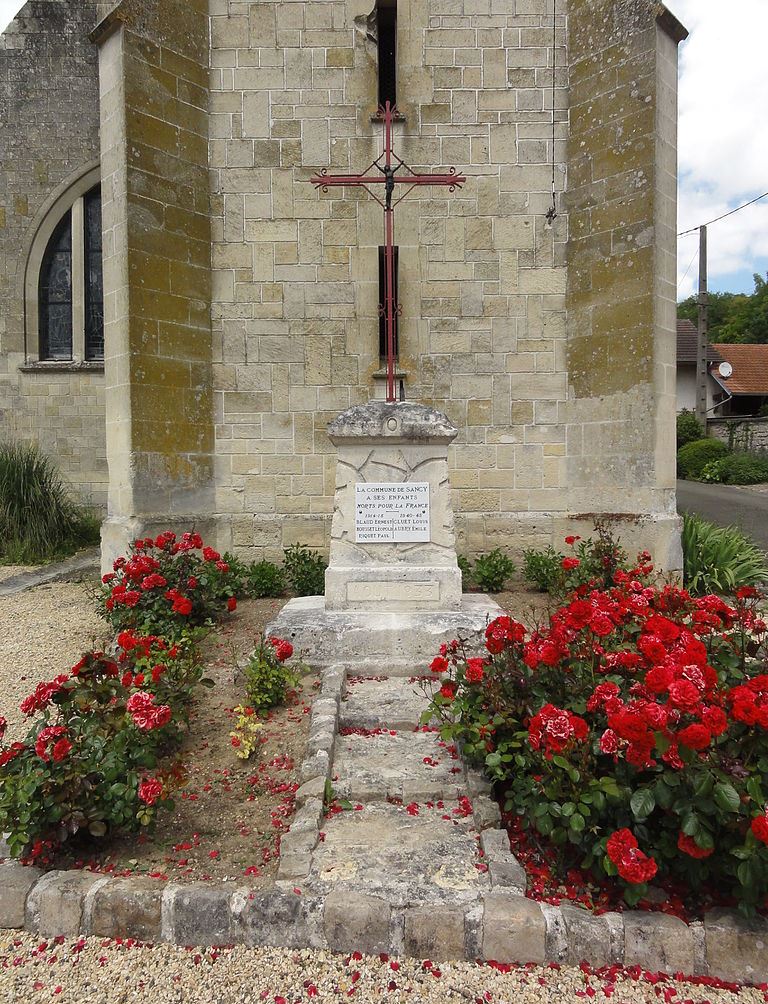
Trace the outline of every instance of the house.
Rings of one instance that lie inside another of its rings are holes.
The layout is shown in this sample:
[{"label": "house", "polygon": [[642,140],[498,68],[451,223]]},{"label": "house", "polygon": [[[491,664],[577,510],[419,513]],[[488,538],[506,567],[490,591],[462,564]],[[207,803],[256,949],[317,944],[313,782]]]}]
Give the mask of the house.
[{"label": "house", "polygon": [[[687,410],[696,411],[696,385],[698,333],[697,327],[689,319],[677,319],[677,411]],[[707,411],[711,412],[723,395],[722,389],[711,374],[711,368],[723,361],[713,344],[707,346],[708,375],[707,380]]]},{"label": "house", "polygon": [[724,417],[749,417],[768,413],[768,344],[735,344],[715,343],[711,347],[722,361],[710,363],[710,376],[718,388],[718,394],[722,401],[715,414]]},{"label": "house", "polygon": [[319,171],[347,175],[366,170],[382,153],[381,103],[397,102],[393,149],[414,171],[466,175],[455,191],[422,184],[395,213],[398,379],[405,397],[443,410],[460,432],[448,456],[460,548],[470,552],[539,546],[611,513],[668,568],[679,567],[679,525],[675,507],[674,390],[677,45],[688,33],[658,0],[311,0],[120,0],[31,0],[0,39],[0,421],[3,435],[40,441],[84,498],[107,508],[102,540],[105,563],[137,536],[193,523],[219,548],[274,559],[291,543],[328,546],[337,465],[326,427],[341,411],[385,393],[380,340],[382,213],[366,190],[312,185]]}]

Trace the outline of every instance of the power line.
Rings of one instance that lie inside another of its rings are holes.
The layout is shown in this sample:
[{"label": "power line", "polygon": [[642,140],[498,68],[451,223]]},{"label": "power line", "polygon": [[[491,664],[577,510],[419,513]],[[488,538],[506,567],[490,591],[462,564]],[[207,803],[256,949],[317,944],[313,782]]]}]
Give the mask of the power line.
[{"label": "power line", "polygon": [[685,280],[692,266],[694,261],[699,253],[699,248],[697,247],[685,272],[679,281],[678,286],[682,284]]},{"label": "power line", "polygon": [[[709,226],[738,212],[743,209],[752,205],[767,197],[768,197],[768,192],[761,195],[710,221],[702,226]],[[697,226],[677,234],[678,238],[700,230],[700,226]]]}]

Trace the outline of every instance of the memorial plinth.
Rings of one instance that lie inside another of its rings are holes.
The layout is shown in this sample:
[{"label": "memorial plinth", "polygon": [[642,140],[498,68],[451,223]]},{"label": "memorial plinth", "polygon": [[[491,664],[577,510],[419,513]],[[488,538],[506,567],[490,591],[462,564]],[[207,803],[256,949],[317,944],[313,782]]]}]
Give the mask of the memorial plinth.
[{"label": "memorial plinth", "polygon": [[458,431],[442,413],[418,404],[373,402],[344,411],[329,427],[329,437],[338,450],[334,513],[332,522],[329,567],[326,573],[326,610],[435,611],[459,610],[461,603],[461,575],[457,561],[448,472],[448,448]]},{"label": "memorial plinth", "polygon": [[304,597],[289,601],[266,632],[291,639],[302,659],[315,668],[339,663],[355,668],[387,666],[388,675],[410,675],[424,671],[441,644],[459,636],[472,648],[479,645],[487,622],[502,613],[497,604],[484,595],[462,596],[448,474],[448,448],[458,432],[444,414],[427,407],[410,403],[371,402],[345,411],[329,425],[329,437],[338,450],[335,502],[324,597]]}]

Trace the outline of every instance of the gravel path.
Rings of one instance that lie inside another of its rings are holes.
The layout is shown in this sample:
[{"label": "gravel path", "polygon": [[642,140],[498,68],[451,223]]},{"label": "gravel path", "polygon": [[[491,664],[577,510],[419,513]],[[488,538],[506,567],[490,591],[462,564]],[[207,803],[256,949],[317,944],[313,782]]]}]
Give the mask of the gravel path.
[{"label": "gravel path", "polygon": [[6,566],[0,566],[0,583],[18,574],[21,574],[30,571],[39,566],[8,565]]},{"label": "gravel path", "polygon": [[83,652],[95,642],[104,643],[106,624],[96,613],[86,585],[79,583],[59,583],[38,587],[0,599],[0,714],[9,720],[6,742],[25,739],[28,724],[19,711],[19,704],[39,683],[69,670],[78,660]]},{"label": "gravel path", "polygon": [[612,998],[618,1004],[654,1004],[674,1001],[683,1004],[765,1004],[764,991],[745,987],[739,991],[682,981],[650,979],[639,971],[610,971],[598,977],[571,966],[556,969],[531,966],[504,972],[489,966],[463,962],[433,964],[410,960],[395,961],[384,957],[346,957],[322,951],[241,948],[198,951],[161,945],[153,947],[108,942],[92,938],[58,944],[11,932],[0,932],[0,1004],[22,1003],[51,1000],[81,1004],[126,1004],[135,1000],[155,1004],[240,1004],[265,1001],[269,1004],[289,1004],[312,1000],[320,1002],[342,1000],[450,1004],[483,1003],[555,1004]]}]

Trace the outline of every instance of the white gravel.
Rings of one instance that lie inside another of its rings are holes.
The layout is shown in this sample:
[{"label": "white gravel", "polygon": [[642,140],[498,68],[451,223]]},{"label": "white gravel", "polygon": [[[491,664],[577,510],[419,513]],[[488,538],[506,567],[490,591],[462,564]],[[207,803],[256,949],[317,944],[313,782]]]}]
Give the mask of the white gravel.
[{"label": "white gravel", "polygon": [[106,622],[98,616],[86,585],[81,583],[57,583],[37,587],[6,597],[0,597],[0,714],[9,720],[6,742],[23,740],[29,725],[19,711],[19,704],[39,682],[50,679],[69,670],[87,649],[97,643],[102,646],[107,639]]},{"label": "white gravel", "polygon": [[92,938],[57,944],[14,932],[0,932],[0,1004],[52,1001],[85,1004],[125,1004],[136,1001],[158,1004],[252,1004],[263,1001],[273,1004],[294,1004],[299,1001],[422,1002],[449,1004],[514,1002],[518,1004],[579,1004],[594,997],[599,1001],[610,999],[616,1004],[658,1004],[666,1000],[689,1004],[765,1004],[763,991],[744,987],[738,992],[680,981],[651,982],[640,973],[633,979],[625,971],[609,976],[590,976],[573,966],[556,969],[529,966],[503,973],[490,967],[466,962],[425,964],[419,961],[369,957],[351,958],[322,951],[269,949],[187,949],[168,946],[127,946]]}]

